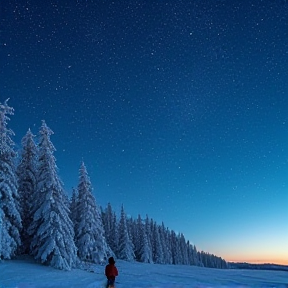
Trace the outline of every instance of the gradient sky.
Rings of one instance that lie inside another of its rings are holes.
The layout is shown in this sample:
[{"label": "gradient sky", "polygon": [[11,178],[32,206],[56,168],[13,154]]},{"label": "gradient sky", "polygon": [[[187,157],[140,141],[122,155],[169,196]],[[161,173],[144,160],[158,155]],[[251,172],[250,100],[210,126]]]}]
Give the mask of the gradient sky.
[{"label": "gradient sky", "polygon": [[60,176],[68,193],[77,185],[80,162],[85,161],[98,204],[105,207],[109,201],[117,212],[123,202],[127,215],[146,215],[174,230],[182,233],[200,249],[233,261],[288,263],[288,5],[288,1],[226,0],[153,0],[88,0],[28,1],[2,0],[0,7],[1,20],[0,25],[0,83],[1,103],[7,98],[16,111],[9,124],[15,133],[16,148],[20,148],[20,142],[29,127],[37,135],[42,118],[55,133],[51,139],[57,150],[55,154]]}]

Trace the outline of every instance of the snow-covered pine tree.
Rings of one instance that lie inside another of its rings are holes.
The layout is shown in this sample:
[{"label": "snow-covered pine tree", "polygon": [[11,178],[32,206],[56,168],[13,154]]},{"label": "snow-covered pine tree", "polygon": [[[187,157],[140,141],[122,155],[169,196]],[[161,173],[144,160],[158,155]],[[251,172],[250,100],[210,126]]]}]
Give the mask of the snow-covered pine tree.
[{"label": "snow-covered pine tree", "polygon": [[163,249],[162,244],[160,238],[159,232],[159,228],[156,222],[153,222],[153,224],[151,224],[152,230],[153,240],[154,238],[153,245],[153,259],[155,263],[160,264],[164,264],[163,253]]},{"label": "snow-covered pine tree", "polygon": [[37,206],[34,208],[33,222],[28,230],[33,232],[33,239],[30,246],[31,252],[35,259],[41,262],[49,265],[55,268],[69,270],[75,265],[76,259],[76,247],[74,243],[74,234],[73,225],[69,215],[70,211],[67,205],[67,198],[65,194],[60,180],[57,174],[56,158],[53,155],[55,149],[49,137],[54,133],[46,124],[44,120],[40,129],[38,166],[37,179],[37,191],[33,204]]},{"label": "snow-covered pine tree", "polygon": [[112,209],[111,205],[109,202],[103,216],[103,222],[105,233],[105,237],[108,244],[114,253],[113,253],[114,255],[117,250],[117,227],[116,216]]},{"label": "snow-covered pine tree", "polygon": [[197,256],[198,266],[203,267],[204,267],[204,265],[202,259],[202,254],[199,250],[197,253]]},{"label": "snow-covered pine tree", "polygon": [[137,257],[136,259],[141,262],[148,263],[153,263],[153,261],[151,245],[149,245],[148,237],[146,231],[145,226],[142,220],[140,215],[138,215],[137,224],[137,236],[135,245],[138,247],[134,250],[137,252]]},{"label": "snow-covered pine tree", "polygon": [[189,261],[189,265],[198,266],[197,251],[196,246],[190,243],[189,245],[188,252]]},{"label": "snow-covered pine tree", "polygon": [[22,244],[22,253],[29,254],[30,244],[32,239],[28,232],[28,227],[32,224],[33,216],[31,212],[31,205],[33,202],[36,191],[37,156],[37,148],[33,138],[35,137],[29,128],[26,134],[22,139],[22,151],[21,155],[20,162],[17,168],[18,184],[18,191],[20,199],[21,207],[21,213],[22,223],[23,227],[21,232]]},{"label": "snow-covered pine tree", "polygon": [[170,236],[171,238],[171,248],[173,263],[175,265],[180,265],[181,263],[180,253],[180,249],[178,241],[178,238],[175,232],[176,231],[171,230]]},{"label": "snow-covered pine tree", "polygon": [[113,242],[113,251],[115,254],[118,250],[119,244],[119,230],[116,213],[117,212],[113,211],[113,220],[112,220],[114,224],[112,225],[115,225],[115,232]]},{"label": "snow-covered pine tree", "polygon": [[134,248],[133,253],[135,250],[135,245],[134,245],[136,237],[136,227],[135,222],[133,218],[134,217],[126,217],[127,230],[128,230],[129,237],[133,245],[133,250]]},{"label": "snow-covered pine tree", "polygon": [[15,255],[21,243],[20,236],[20,231],[22,227],[19,204],[19,198],[17,188],[17,181],[15,163],[16,154],[13,148],[14,144],[11,138],[14,134],[12,130],[7,128],[7,121],[11,120],[7,115],[14,115],[14,109],[8,106],[7,99],[2,105],[0,102],[0,259],[9,259]]},{"label": "snow-covered pine tree", "polygon": [[153,260],[153,244],[152,246],[153,241],[153,237],[152,230],[150,224],[150,220],[147,214],[145,220],[144,226],[145,224],[145,231],[147,236],[148,246],[150,249],[152,257],[152,262]]},{"label": "snow-covered pine tree", "polygon": [[70,217],[73,223],[74,230],[76,228],[74,227],[76,219],[75,220],[77,206],[78,200],[78,193],[77,189],[74,189],[73,187],[72,194],[70,205]]},{"label": "snow-covered pine tree", "polygon": [[209,267],[210,265],[208,263],[208,257],[209,259],[208,253],[207,253],[203,251],[200,252],[202,261],[204,267]]},{"label": "snow-covered pine tree", "polygon": [[199,263],[198,255],[198,251],[195,245],[193,245],[193,263],[196,263],[192,265],[200,266],[202,265],[200,261]]},{"label": "snow-covered pine tree", "polygon": [[187,248],[188,261],[188,265],[196,265],[192,262],[194,261],[193,258],[193,246],[191,245],[189,239],[187,242],[187,246],[188,250]]},{"label": "snow-covered pine tree", "polygon": [[179,254],[180,263],[183,265],[188,265],[188,259],[187,248],[187,244],[184,235],[181,233],[180,232],[177,236],[177,240],[179,247]]},{"label": "snow-covered pine tree", "polygon": [[110,248],[108,246],[105,238],[103,225],[100,213],[100,210],[97,206],[95,198],[92,193],[92,186],[85,166],[83,162],[82,163],[79,172],[78,197],[75,219],[74,228],[75,226],[75,242],[78,249],[78,255],[81,261],[88,261],[92,262],[97,263],[103,262],[111,252]]},{"label": "snow-covered pine tree", "polygon": [[164,263],[167,264],[172,264],[172,259],[170,243],[168,240],[169,235],[169,231],[167,227],[166,229],[165,226],[163,222],[162,223],[159,232],[160,237],[162,245],[163,251]]},{"label": "snow-covered pine tree", "polygon": [[135,225],[136,226],[134,238],[133,243],[134,248],[135,258],[136,261],[140,261],[141,255],[140,251],[141,249],[141,240],[142,234],[141,236],[142,228],[142,220],[140,215],[138,215],[137,221]]},{"label": "snow-covered pine tree", "polygon": [[150,231],[150,237],[152,252],[153,262],[156,262],[156,245],[157,245],[156,243],[157,239],[155,237],[154,225],[154,221],[151,217],[150,219],[150,225],[149,223]]},{"label": "snow-covered pine tree", "polygon": [[117,257],[120,259],[130,261],[134,261],[135,257],[135,255],[133,251],[133,244],[129,236],[128,230],[127,227],[127,222],[126,215],[124,210],[124,206],[122,205],[121,209],[121,213],[118,232],[119,230],[119,245],[117,253]]}]

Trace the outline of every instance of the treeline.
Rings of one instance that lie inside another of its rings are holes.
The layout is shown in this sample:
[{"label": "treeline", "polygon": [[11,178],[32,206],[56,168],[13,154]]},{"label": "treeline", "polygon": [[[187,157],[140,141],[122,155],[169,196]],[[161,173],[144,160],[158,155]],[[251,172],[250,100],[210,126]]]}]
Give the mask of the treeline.
[{"label": "treeline", "polygon": [[266,263],[260,264],[256,264],[244,262],[238,262],[240,263],[234,262],[229,262],[228,264],[230,269],[241,269],[260,270],[265,270],[284,271],[288,271],[288,265],[282,265]]},{"label": "treeline", "polygon": [[0,105],[0,259],[10,259],[21,254],[30,254],[39,262],[60,269],[70,270],[85,261],[97,263],[106,262],[107,258],[112,255],[123,260],[149,263],[195,265],[208,267],[227,268],[227,264],[222,258],[197,250],[195,246],[186,241],[183,234],[177,234],[165,227],[163,223],[159,225],[147,216],[142,220],[140,214],[137,219],[127,218],[122,204],[121,215],[118,220],[110,204],[104,209],[98,206],[92,192],[92,186],[84,163],[81,164],[77,189],[73,190],[72,199],[69,199],[63,188],[63,185],[57,173],[57,167],[54,155],[55,149],[50,139],[53,132],[43,120],[40,128],[37,144],[34,136],[29,128],[21,143],[22,148],[18,158],[12,138],[14,132],[7,127],[9,116],[15,112],[6,102]]},{"label": "treeline", "polygon": [[147,263],[169,264],[192,265],[219,268],[227,268],[227,264],[223,259],[212,254],[197,251],[196,246],[187,241],[182,233],[177,234],[172,230],[167,229],[163,223],[160,225],[147,216],[143,220],[139,214],[137,219],[127,218],[123,206],[121,208],[121,215],[118,223],[115,212],[113,212],[110,203],[102,213],[102,218],[104,226],[105,236],[109,245],[117,258],[130,261],[134,260]]}]

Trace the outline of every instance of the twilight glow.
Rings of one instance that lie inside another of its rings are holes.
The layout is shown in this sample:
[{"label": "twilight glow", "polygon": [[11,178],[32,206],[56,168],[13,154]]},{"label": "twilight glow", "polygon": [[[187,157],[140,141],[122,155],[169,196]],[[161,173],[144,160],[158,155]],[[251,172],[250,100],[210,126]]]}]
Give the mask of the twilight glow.
[{"label": "twilight glow", "polygon": [[68,193],[77,185],[79,164],[84,160],[92,182],[97,203],[104,206],[109,202],[118,210],[124,203],[126,212],[134,217],[147,214],[159,223],[164,222],[167,227],[182,233],[201,250],[218,255],[229,261],[266,262],[288,264],[288,186],[288,68],[288,1],[199,1],[146,1],[140,0],[114,1],[110,0],[46,1],[7,1],[1,6],[0,50],[2,67],[0,71],[1,103],[8,99],[15,112],[9,124],[15,135],[14,139],[19,149],[21,139],[29,128],[37,134],[43,118],[54,133],[52,140],[57,150],[55,154],[60,176]]}]

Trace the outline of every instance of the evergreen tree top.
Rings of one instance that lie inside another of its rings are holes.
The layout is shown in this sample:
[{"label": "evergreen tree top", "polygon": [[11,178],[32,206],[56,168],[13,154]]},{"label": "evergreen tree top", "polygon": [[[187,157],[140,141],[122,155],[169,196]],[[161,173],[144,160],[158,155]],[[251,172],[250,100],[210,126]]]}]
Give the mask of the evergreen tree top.
[{"label": "evergreen tree top", "polygon": [[14,136],[14,132],[10,129],[7,128],[7,122],[11,119],[6,115],[14,115],[14,109],[8,105],[7,101],[8,103],[9,98],[5,100],[4,104],[0,103],[0,152],[1,154],[8,153],[13,153],[12,147],[14,146],[14,143],[10,136]]},{"label": "evergreen tree top", "polygon": [[39,135],[40,133],[40,147],[44,147],[49,149],[52,152],[56,151],[56,149],[52,143],[50,139],[50,136],[54,134],[54,133],[47,125],[45,121],[46,120],[42,120],[42,124],[40,128]]}]

